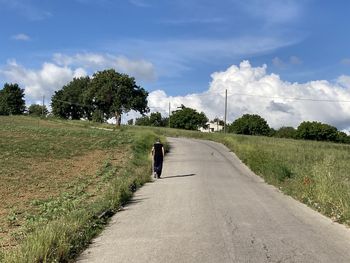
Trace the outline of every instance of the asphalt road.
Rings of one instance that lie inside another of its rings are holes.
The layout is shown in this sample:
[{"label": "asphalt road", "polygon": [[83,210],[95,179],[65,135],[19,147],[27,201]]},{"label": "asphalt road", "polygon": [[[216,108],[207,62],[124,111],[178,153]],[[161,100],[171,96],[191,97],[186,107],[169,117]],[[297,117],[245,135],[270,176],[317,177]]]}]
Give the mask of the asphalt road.
[{"label": "asphalt road", "polygon": [[350,230],[336,223],[281,193],[275,188],[264,183],[262,179],[252,173],[224,146],[213,142],[175,138],[169,138],[172,149],[165,159],[163,179],[146,185],[136,193],[132,202],[121,212],[115,215],[106,229],[79,258],[77,262],[177,262],[288,262],[328,262],[350,262]]}]

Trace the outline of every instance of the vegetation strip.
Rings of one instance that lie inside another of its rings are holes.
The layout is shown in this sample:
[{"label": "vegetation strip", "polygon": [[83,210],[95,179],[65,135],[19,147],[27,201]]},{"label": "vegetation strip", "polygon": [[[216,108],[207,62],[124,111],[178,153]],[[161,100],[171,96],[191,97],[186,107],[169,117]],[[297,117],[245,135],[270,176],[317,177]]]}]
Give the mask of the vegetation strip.
[{"label": "vegetation strip", "polygon": [[[92,186],[88,184],[79,184],[70,191],[48,200],[36,201],[34,205],[38,207],[39,214],[27,219],[31,221],[30,227],[22,230],[26,232],[19,247],[3,253],[0,261],[9,262],[70,262],[86,246],[93,237],[100,232],[103,226],[118,209],[129,200],[135,190],[150,179],[150,168],[149,151],[156,137],[155,133],[151,131],[136,131],[128,129],[119,129],[113,132],[86,128],[78,131],[90,136],[98,132],[109,138],[109,142],[113,142],[113,136],[117,138],[126,135],[127,142],[131,150],[131,156],[124,167],[115,167],[110,160],[106,160],[96,176],[106,183],[106,187],[92,185],[100,190],[95,196],[89,196],[87,189]],[[34,128],[35,119],[12,119],[16,122],[27,121],[32,122],[29,126],[21,128],[17,126],[13,128],[23,131]],[[73,132],[75,125],[86,125],[82,123],[63,122],[63,127],[73,125],[73,129],[64,130],[65,134]],[[43,135],[58,132],[47,128],[41,128],[37,130]],[[42,121],[41,125],[57,125],[56,121],[51,123]]]}]

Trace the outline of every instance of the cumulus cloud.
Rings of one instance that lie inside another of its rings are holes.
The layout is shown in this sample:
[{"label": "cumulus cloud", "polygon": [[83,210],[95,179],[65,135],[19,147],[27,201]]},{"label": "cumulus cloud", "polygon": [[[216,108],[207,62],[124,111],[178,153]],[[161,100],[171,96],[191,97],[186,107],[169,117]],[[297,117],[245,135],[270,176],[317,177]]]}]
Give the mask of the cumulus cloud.
[{"label": "cumulus cloud", "polygon": [[68,56],[63,54],[54,54],[53,61],[43,63],[42,67],[38,69],[31,69],[19,64],[14,60],[9,60],[5,66],[0,69],[0,75],[5,81],[18,83],[25,91],[27,102],[31,102],[40,100],[44,94],[45,98],[50,98],[55,91],[60,89],[74,78],[88,75],[90,73],[108,68],[114,68],[117,72],[126,73],[135,77],[139,81],[153,81],[155,78],[155,70],[151,62],[143,60],[131,60],[125,57],[93,53],[87,53],[85,54],[77,54],[72,56]]},{"label": "cumulus cloud", "polygon": [[72,69],[65,66],[62,67],[52,63],[44,63],[40,69],[36,70],[28,69],[23,66],[19,64],[14,60],[8,61],[7,65],[2,69],[0,70],[0,74],[9,82],[14,82],[19,83],[21,87],[25,89],[25,93],[26,97],[31,101],[35,101],[40,100],[44,95],[46,98],[50,98],[54,92],[70,81],[75,77],[80,77],[88,74],[86,72],[83,68]]},{"label": "cumulus cloud", "polygon": [[246,113],[253,114],[258,114],[267,120],[271,127],[277,128],[284,126],[292,126],[296,127],[303,121],[319,121],[331,124],[340,129],[350,129],[350,86],[348,81],[350,77],[346,76],[342,76],[337,82],[333,83],[323,80],[312,81],[304,83],[292,83],[281,80],[279,76],[275,74],[268,74],[266,65],[259,67],[252,67],[248,61],[244,61],[238,66],[234,65],[230,67],[225,71],[220,72],[216,72],[211,75],[212,79],[208,90],[203,93],[172,97],[167,95],[164,91],[159,90],[150,93],[149,98],[149,103],[152,111],[160,111],[163,115],[167,115],[168,109],[168,103],[170,102],[174,111],[180,104],[205,112],[210,119],[217,117],[223,118],[224,112],[225,92],[226,88],[228,92],[228,121],[232,121]]},{"label": "cumulus cloud", "polygon": [[29,41],[30,39],[30,38],[27,34],[19,33],[21,34],[14,35],[11,37],[12,39],[20,41]]},{"label": "cumulus cloud", "polygon": [[123,56],[116,56],[108,54],[90,53],[79,53],[75,55],[71,56],[65,55],[57,52],[54,56],[54,60],[58,65],[65,66],[77,66],[86,68],[94,70],[102,70],[108,68],[112,68],[116,69],[116,71],[128,74],[140,80],[150,81],[154,81],[156,77],[155,69],[152,63],[148,61],[140,59],[135,60],[129,59]]}]

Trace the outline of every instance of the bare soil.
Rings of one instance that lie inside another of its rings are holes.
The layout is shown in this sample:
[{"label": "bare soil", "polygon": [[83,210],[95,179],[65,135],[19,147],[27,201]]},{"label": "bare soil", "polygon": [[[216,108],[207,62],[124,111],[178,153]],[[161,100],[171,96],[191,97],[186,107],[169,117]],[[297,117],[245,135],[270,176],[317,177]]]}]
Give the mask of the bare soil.
[{"label": "bare soil", "polygon": [[0,176],[0,198],[3,202],[0,202],[0,248],[7,249],[17,245],[16,233],[24,222],[26,214],[34,208],[30,205],[33,200],[44,200],[49,198],[58,196],[72,187],[72,183],[76,184],[88,182],[91,186],[86,190],[93,194],[96,189],[93,184],[100,180],[97,175],[97,171],[103,166],[104,162],[108,159],[115,165],[122,167],[127,159],[128,152],[125,146],[114,150],[97,150],[91,151],[83,155],[69,159],[47,159],[43,160],[22,158],[18,162],[18,168]]}]

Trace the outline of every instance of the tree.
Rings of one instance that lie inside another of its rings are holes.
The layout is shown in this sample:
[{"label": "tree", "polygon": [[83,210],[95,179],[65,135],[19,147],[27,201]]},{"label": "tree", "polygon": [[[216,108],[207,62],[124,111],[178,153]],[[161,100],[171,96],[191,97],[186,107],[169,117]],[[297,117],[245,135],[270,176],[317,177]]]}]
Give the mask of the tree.
[{"label": "tree", "polygon": [[128,125],[134,125],[134,119],[129,119],[127,122]]},{"label": "tree", "polygon": [[274,135],[275,137],[284,138],[296,138],[296,129],[292,127],[282,127],[278,129]]},{"label": "tree", "polygon": [[30,105],[28,109],[28,113],[29,115],[38,116],[44,115],[45,117],[48,113],[48,111],[45,105],[33,104],[31,105]]},{"label": "tree", "polygon": [[325,141],[337,141],[338,135],[338,131],[336,127],[326,124],[320,122],[312,121],[314,122],[307,121],[303,121],[298,127],[296,136],[300,139],[312,140]]},{"label": "tree", "polygon": [[173,111],[171,117],[171,127],[176,128],[191,130],[196,130],[200,127],[204,127],[208,121],[208,119],[204,113],[203,112],[199,113],[194,109],[186,107],[183,105],[181,105],[181,110]]},{"label": "tree", "polygon": [[61,90],[56,91],[52,97],[51,104],[53,114],[56,116],[67,119],[77,119],[84,118],[92,119],[92,107],[89,105],[84,105],[84,94],[87,90],[90,81],[90,77],[82,77],[80,78],[74,78],[71,82],[64,86],[63,86]]},{"label": "tree", "polygon": [[143,114],[149,111],[147,104],[147,100],[148,92],[136,84],[135,79],[125,74],[118,73],[113,69],[101,71],[94,74],[84,98],[85,103],[93,106],[93,108],[101,110],[105,118],[115,117],[117,125],[119,126],[121,122],[121,115],[131,110],[135,110]]},{"label": "tree", "polygon": [[265,119],[264,119],[258,115],[254,114],[244,114],[243,116],[235,120],[229,127],[229,132],[233,132],[237,134],[254,135],[269,135],[270,131],[270,128]]},{"label": "tree", "polygon": [[139,118],[136,118],[135,125],[140,126],[150,126],[150,121],[149,116],[143,116]]},{"label": "tree", "polygon": [[24,89],[21,89],[18,84],[11,84],[5,83],[5,84],[2,90],[0,90],[0,115],[9,115],[11,114],[16,115],[23,114],[25,110],[24,91]]},{"label": "tree", "polygon": [[151,113],[149,118],[150,126],[161,127],[162,125],[162,118],[161,113],[157,112],[152,112],[154,113]]},{"label": "tree", "polygon": [[217,123],[222,126],[224,126],[225,125],[224,120],[222,120],[217,117],[215,118],[210,122],[213,123]]}]

